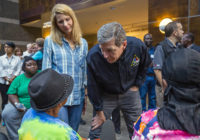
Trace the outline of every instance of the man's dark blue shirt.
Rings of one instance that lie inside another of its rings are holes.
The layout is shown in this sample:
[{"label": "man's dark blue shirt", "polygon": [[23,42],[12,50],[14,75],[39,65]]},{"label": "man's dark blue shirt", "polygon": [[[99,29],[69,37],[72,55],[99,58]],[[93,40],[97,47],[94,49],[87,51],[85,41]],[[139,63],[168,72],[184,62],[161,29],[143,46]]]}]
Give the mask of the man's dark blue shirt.
[{"label": "man's dark blue shirt", "polygon": [[118,62],[112,63],[113,64],[107,62],[107,61],[103,56],[100,49],[98,44],[93,47],[89,52],[87,57],[88,73],[88,93],[90,100],[94,106],[95,111],[99,111],[103,109],[102,99],[101,95],[103,94],[101,93],[108,94],[123,94],[133,86],[138,86],[138,87],[144,82],[146,71],[150,62],[150,60],[147,49],[143,42],[141,40],[134,37],[127,37],[127,46],[123,53],[117,61]]}]

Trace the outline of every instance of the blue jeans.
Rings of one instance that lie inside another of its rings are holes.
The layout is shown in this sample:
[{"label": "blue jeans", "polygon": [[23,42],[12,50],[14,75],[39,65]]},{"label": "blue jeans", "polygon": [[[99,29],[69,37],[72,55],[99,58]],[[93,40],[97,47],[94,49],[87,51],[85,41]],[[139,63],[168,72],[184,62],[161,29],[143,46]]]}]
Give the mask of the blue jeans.
[{"label": "blue jeans", "polygon": [[140,88],[140,93],[142,105],[142,110],[145,111],[146,111],[146,96],[148,92],[148,99],[149,103],[147,111],[148,109],[152,109],[156,108],[156,96],[155,89],[156,81],[154,76],[146,76],[146,79],[142,86]]},{"label": "blue jeans", "polygon": [[81,118],[82,111],[84,103],[84,100],[82,100],[80,105],[75,105],[69,106],[65,105],[61,108],[59,112],[58,117],[66,123],[68,124],[77,132],[78,130]]}]

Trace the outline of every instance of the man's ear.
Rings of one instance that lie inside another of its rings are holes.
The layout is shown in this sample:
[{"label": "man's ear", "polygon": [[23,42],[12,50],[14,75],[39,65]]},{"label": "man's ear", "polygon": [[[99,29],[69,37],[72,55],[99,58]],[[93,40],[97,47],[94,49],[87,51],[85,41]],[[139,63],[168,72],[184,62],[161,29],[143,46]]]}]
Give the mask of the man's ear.
[{"label": "man's ear", "polygon": [[127,44],[127,40],[126,39],[123,43],[123,49],[126,49]]},{"label": "man's ear", "polygon": [[174,30],[172,34],[175,36],[177,36],[177,32],[178,34],[177,30]]}]

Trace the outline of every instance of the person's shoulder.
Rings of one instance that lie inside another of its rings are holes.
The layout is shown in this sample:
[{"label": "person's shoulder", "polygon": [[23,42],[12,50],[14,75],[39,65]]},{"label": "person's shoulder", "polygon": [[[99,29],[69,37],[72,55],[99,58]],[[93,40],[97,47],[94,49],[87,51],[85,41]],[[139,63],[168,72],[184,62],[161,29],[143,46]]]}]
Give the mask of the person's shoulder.
[{"label": "person's shoulder", "polygon": [[[37,140],[50,139],[68,139],[79,140],[80,138],[80,137],[76,132],[71,129],[67,127],[62,126],[56,123],[49,123],[46,121],[42,121],[37,117],[33,118],[35,119],[28,119],[22,122],[21,127],[18,132],[19,132],[19,137],[23,139],[28,138],[37,139]],[[28,137],[27,138],[27,133],[28,133]]]},{"label": "person's shoulder", "polygon": [[195,44],[194,43],[191,47],[191,49],[195,50],[199,52],[200,52],[200,46],[198,46]]},{"label": "person's shoulder", "polygon": [[25,73],[23,73],[19,75],[14,79],[17,79],[26,78]]},{"label": "person's shoulder", "polygon": [[5,54],[1,56],[0,55],[0,59],[2,59],[6,57],[6,54]]},{"label": "person's shoulder", "polygon": [[155,45],[155,52],[158,53],[158,52],[161,53],[163,52],[163,45],[159,43]]},{"label": "person's shoulder", "polygon": [[100,53],[99,50],[99,44],[97,44],[91,48],[88,53],[88,57],[87,55],[88,59],[90,59],[95,55],[99,54]]},{"label": "person's shoulder", "polygon": [[87,43],[87,40],[86,39],[81,37],[82,44],[83,43]]},{"label": "person's shoulder", "polygon": [[157,51],[158,48],[158,50],[162,49],[162,45],[160,44],[157,44],[155,47]]},{"label": "person's shoulder", "polygon": [[86,39],[82,38],[81,39],[81,43],[83,43],[81,45],[85,48],[83,49],[88,49],[88,43]]},{"label": "person's shoulder", "polygon": [[137,49],[138,50],[142,50],[139,52],[144,52],[142,51],[147,49],[147,47],[145,45],[139,38],[133,37],[128,36],[127,39],[127,49],[131,51]]},{"label": "person's shoulder", "polygon": [[45,40],[52,40],[50,35],[46,37]]},{"label": "person's shoulder", "polygon": [[52,43],[53,41],[50,35],[46,37],[44,41],[44,45],[45,47],[46,43]]},{"label": "person's shoulder", "polygon": [[22,122],[23,122],[29,119],[32,119],[33,113],[34,115],[34,110],[31,108],[27,110],[23,117]]},{"label": "person's shoulder", "polygon": [[127,44],[137,45],[146,46],[144,44],[139,38],[127,36],[126,39],[127,37]]},{"label": "person's shoulder", "polygon": [[24,78],[25,80],[25,75],[23,74],[21,74],[17,76],[16,77],[11,84],[12,86],[12,84],[16,86],[16,85],[20,85],[21,81],[23,81]]},{"label": "person's shoulder", "polygon": [[19,61],[21,61],[20,57],[18,56],[13,55],[13,58]]}]

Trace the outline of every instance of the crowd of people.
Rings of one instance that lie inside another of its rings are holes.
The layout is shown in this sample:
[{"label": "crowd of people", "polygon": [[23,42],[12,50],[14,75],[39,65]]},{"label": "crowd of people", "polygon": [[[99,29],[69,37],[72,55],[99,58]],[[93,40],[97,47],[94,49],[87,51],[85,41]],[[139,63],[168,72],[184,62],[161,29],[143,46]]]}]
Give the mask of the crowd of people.
[{"label": "crowd of people", "polygon": [[144,139],[200,139],[200,50],[200,46],[194,45],[194,35],[191,33],[184,33],[181,22],[175,21],[171,22],[165,26],[165,39],[153,47],[153,36],[149,33],[145,34],[143,41],[135,37],[128,37],[125,32],[121,24],[116,22],[107,23],[100,28],[97,33],[98,44],[94,46],[88,51],[88,45],[86,40],[82,36],[81,28],[74,12],[68,5],[62,4],[57,4],[52,8],[51,23],[51,34],[46,38],[37,38],[34,43],[27,44],[27,50],[23,52],[20,47],[16,47],[13,42],[6,42],[3,46],[4,53],[0,57],[0,91],[2,99],[2,124],[6,127],[8,135],[11,140],[25,140],[29,139],[38,140],[48,139],[71,140],[79,140],[84,139],[78,133],[79,125],[81,121],[81,114],[86,112],[87,100],[88,96],[93,108],[93,116],[90,131],[88,137],[89,140],[99,140],[104,122],[108,119],[112,119],[114,124],[116,133],[120,134],[120,110],[122,113],[128,130],[129,138],[133,140]]}]

